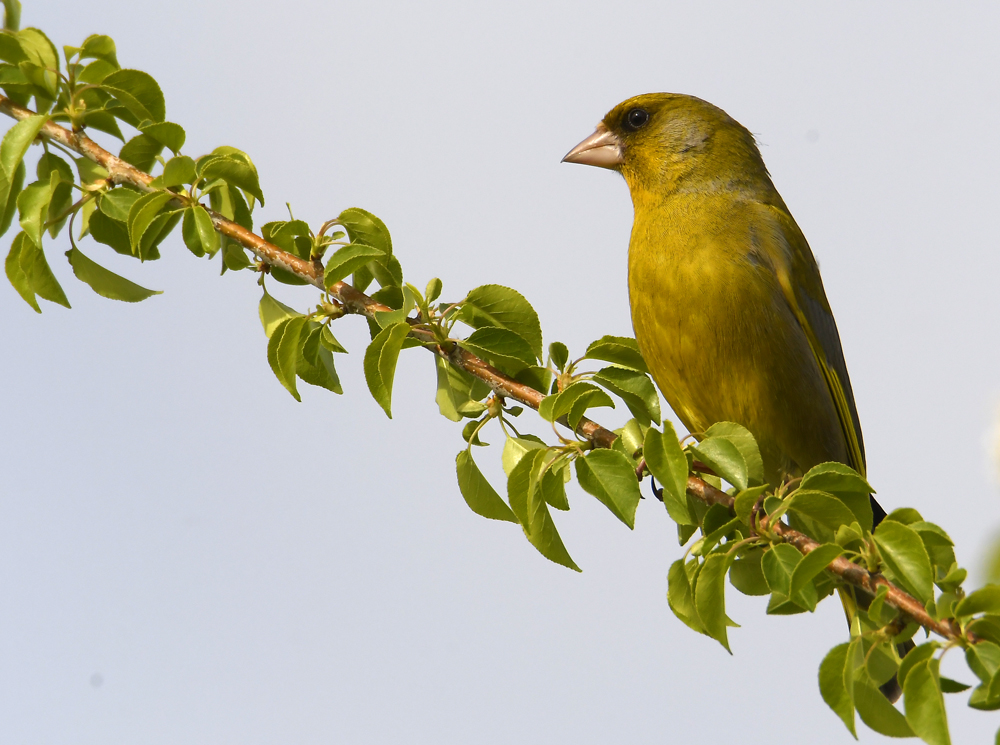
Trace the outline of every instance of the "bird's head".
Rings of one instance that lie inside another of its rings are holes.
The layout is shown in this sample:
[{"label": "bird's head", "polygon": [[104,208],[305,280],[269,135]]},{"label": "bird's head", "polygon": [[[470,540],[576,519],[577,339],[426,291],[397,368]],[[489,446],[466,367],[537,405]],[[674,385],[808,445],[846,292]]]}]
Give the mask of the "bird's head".
[{"label": "bird's head", "polygon": [[597,166],[619,171],[627,181],[634,198],[643,192],[665,195],[682,188],[698,189],[727,188],[754,180],[761,174],[767,179],[766,171],[752,134],[718,107],[692,96],[667,93],[654,93],[633,97],[617,105],[606,115],[593,134],[581,142],[564,157],[563,161]]}]

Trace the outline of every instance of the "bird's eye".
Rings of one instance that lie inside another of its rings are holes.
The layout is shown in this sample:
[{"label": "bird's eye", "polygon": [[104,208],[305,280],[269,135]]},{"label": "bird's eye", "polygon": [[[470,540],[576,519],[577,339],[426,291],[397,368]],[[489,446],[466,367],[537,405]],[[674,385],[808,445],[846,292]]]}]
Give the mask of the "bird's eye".
[{"label": "bird's eye", "polygon": [[649,115],[647,111],[641,108],[635,108],[628,111],[624,118],[623,124],[626,129],[630,131],[636,131],[645,125],[649,119]]}]

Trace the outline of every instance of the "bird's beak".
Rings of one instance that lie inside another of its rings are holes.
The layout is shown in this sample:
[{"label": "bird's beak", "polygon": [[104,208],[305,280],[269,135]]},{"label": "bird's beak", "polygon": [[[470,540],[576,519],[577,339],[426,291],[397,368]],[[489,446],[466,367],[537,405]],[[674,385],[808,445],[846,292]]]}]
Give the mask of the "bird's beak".
[{"label": "bird's beak", "polygon": [[597,127],[594,133],[585,139],[568,152],[561,161],[596,166],[610,169],[614,169],[623,162],[623,150],[621,141],[601,123]]}]

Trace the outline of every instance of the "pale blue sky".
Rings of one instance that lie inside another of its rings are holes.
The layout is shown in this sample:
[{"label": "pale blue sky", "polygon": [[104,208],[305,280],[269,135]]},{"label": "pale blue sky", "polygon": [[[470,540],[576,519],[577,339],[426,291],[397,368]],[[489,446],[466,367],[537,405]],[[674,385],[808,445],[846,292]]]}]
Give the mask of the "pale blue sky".
[{"label": "pale blue sky", "polygon": [[[764,601],[729,592],[733,656],[676,621],[665,603],[666,569],[681,552],[661,506],[641,503],[634,534],[578,489],[559,528],[583,575],[542,560],[515,526],[486,521],[467,510],[453,478],[460,429],[435,413],[431,356],[417,350],[403,355],[390,423],[367,394],[360,367],[367,331],[357,318],[338,321],[338,335],[353,353],[338,360],[347,396],[307,388],[296,404],[268,370],[252,275],[226,275],[189,255],[176,237],[156,264],[139,266],[90,243],[88,254],[163,294],[135,307],[104,300],[71,278],[62,237],[47,250],[75,308],[34,314],[9,287],[0,292],[4,332],[0,466],[0,740],[7,743],[652,743],[737,738],[743,743],[845,743],[850,736],[819,698],[815,673],[826,650],[847,638],[842,613],[834,601],[812,615],[766,618]],[[367,207],[387,222],[407,278],[419,286],[440,275],[448,299],[486,281],[512,285],[536,304],[548,342],[559,338],[577,352],[602,333],[630,334],[624,270],[632,210],[625,185],[611,173],[558,163],[612,105],[636,93],[661,90],[695,94],[722,107],[758,135],[774,180],[817,254],[840,329],[863,425],[872,481],[887,509],[910,504],[952,532],[961,562],[975,569],[999,526],[998,487],[987,446],[1000,402],[998,195],[997,5],[985,3],[507,3],[492,10],[477,4],[178,2],[25,2],[23,24],[40,26],[61,46],[100,31],[116,38],[121,64],[149,71],[165,89],[168,118],[186,126],[192,156],[229,143],[253,155],[268,202],[256,223],[294,213],[316,224],[349,206]],[[967,709],[960,695],[948,698],[955,743],[990,742],[1000,718]],[[496,475],[500,438],[490,432],[479,462]],[[281,298],[305,308],[313,294],[282,287]]]}]

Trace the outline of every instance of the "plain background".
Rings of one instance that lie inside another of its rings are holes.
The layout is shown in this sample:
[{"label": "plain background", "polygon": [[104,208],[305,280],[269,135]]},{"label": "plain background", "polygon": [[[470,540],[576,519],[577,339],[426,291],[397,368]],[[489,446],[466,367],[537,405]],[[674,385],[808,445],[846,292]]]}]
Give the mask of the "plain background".
[{"label": "plain background", "polygon": [[[271,376],[256,308],[260,293],[250,272],[218,278],[219,264],[196,260],[172,237],[160,262],[140,266],[86,240],[83,251],[162,295],[134,307],[102,299],[71,277],[64,234],[46,248],[75,308],[47,305],[38,317],[8,288],[0,293],[3,320],[0,521],[0,740],[7,743],[572,743],[706,741],[844,743],[851,737],[819,698],[815,675],[825,652],[848,637],[839,605],[827,602],[813,615],[766,618],[763,600],[729,592],[734,657],[674,619],[665,602],[666,568],[681,552],[661,506],[648,498],[640,506],[634,534],[578,489],[558,525],[582,576],[541,559],[515,526],[479,519],[464,505],[453,476],[461,429],[435,413],[432,357],[417,349],[401,359],[390,422],[368,396],[360,370],[367,330],[357,318],[337,322],[337,334],[353,353],[337,358],[347,393],[342,398],[307,386],[298,405]],[[579,352],[602,333],[630,334],[624,271],[632,205],[619,176],[558,161],[618,101],[640,92],[689,92],[718,104],[757,134],[774,180],[817,254],[839,325],[862,419],[872,479],[886,508],[912,505],[949,530],[976,583],[1000,521],[994,440],[1000,389],[997,146],[1000,7],[993,3],[508,3],[128,2],[26,1],[22,24],[42,27],[59,46],[99,31],[115,37],[122,65],[150,71],[165,89],[168,118],[186,126],[188,155],[234,144],[254,157],[268,201],[255,223],[294,213],[316,225],[350,205],[368,208],[387,222],[408,281],[442,277],[447,299],[488,281],[514,285],[536,305],[546,334]],[[967,709],[962,694],[948,698],[955,743],[992,742],[997,716]],[[477,459],[495,476],[501,439],[492,431]],[[277,295],[304,310],[316,293],[281,287]],[[945,667],[968,683],[971,677],[953,651]]]}]

